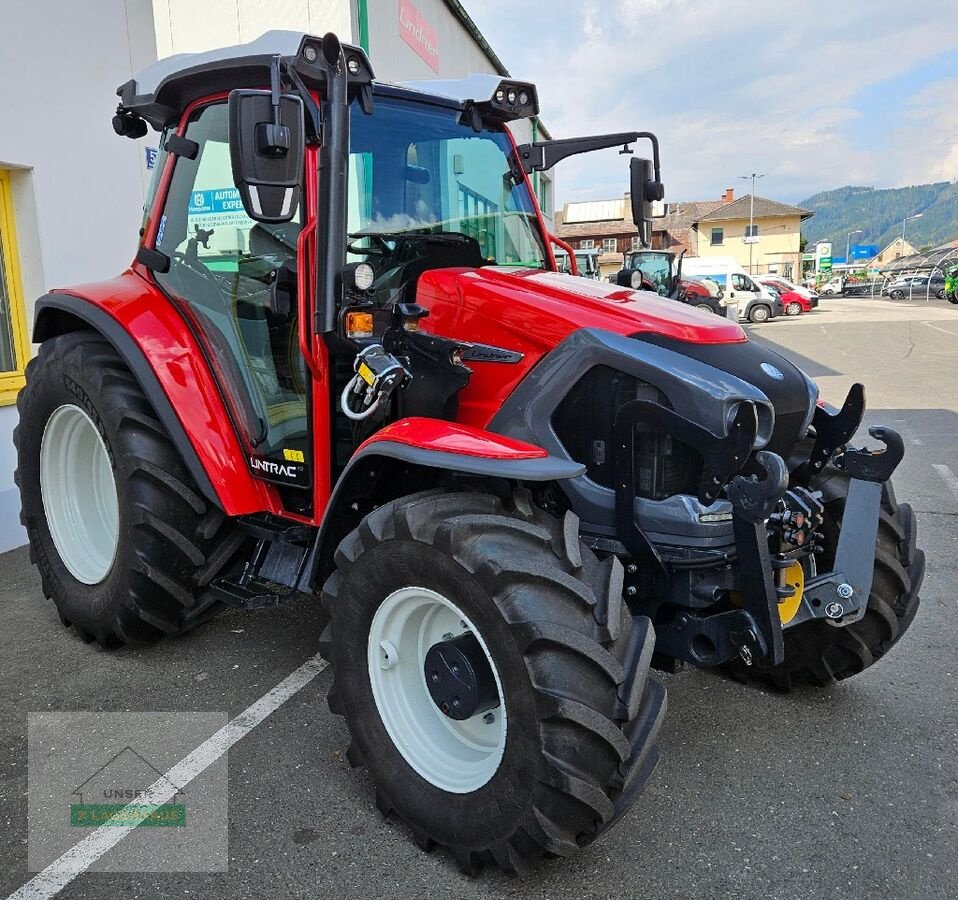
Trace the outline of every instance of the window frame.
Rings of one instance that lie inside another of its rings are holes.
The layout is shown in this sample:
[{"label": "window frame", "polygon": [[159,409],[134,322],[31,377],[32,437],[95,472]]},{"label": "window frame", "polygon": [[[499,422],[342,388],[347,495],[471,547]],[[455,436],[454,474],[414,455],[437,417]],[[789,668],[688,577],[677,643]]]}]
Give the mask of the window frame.
[{"label": "window frame", "polygon": [[753,223],[755,224],[745,226],[745,237],[758,237],[759,233],[758,228],[759,228],[758,223]]},{"label": "window frame", "polygon": [[618,252],[618,242],[616,238],[612,237],[613,238],[602,238],[602,247],[603,253],[614,253]]},{"label": "window frame", "polygon": [[594,239],[584,239],[579,241],[579,249],[588,250],[595,249],[595,243]]},{"label": "window frame", "polygon": [[[720,246],[724,245],[724,227],[712,227],[710,231],[710,246]],[[718,236],[718,240],[716,240],[716,233]]]},{"label": "window frame", "polygon": [[17,395],[25,383],[24,371],[30,355],[30,344],[26,320],[26,309],[23,298],[21,268],[14,216],[12,192],[9,170],[0,169],[0,244],[2,248],[6,281],[5,287],[10,306],[9,318],[15,366],[13,370],[0,372],[0,406],[15,404]]}]

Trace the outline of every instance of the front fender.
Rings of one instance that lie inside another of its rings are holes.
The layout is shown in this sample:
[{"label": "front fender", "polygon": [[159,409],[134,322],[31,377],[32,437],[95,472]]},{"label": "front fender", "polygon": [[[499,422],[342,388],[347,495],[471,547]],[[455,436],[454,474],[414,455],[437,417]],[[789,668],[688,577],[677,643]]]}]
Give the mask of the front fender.
[{"label": "front fender", "polygon": [[412,464],[470,474],[528,481],[549,481],[576,477],[585,473],[585,466],[570,460],[551,455],[541,447],[478,428],[440,420],[421,417],[411,417],[396,422],[378,431],[363,443],[350,460],[347,470],[364,458],[374,455],[400,459]]},{"label": "front fender", "polygon": [[46,294],[35,305],[34,341],[40,342],[66,332],[84,328],[96,330],[114,346],[145,393],[167,433],[204,496],[231,517],[265,510],[281,512],[277,494],[270,486],[252,477],[228,412],[199,343],[180,314],[165,296],[130,270],[112,281]]},{"label": "front fender", "polygon": [[298,589],[308,592],[318,589],[321,578],[331,573],[336,545],[358,524],[367,510],[400,496],[436,487],[445,472],[481,478],[543,483],[580,477],[587,470],[583,464],[551,455],[539,446],[474,427],[437,419],[410,417],[396,422],[381,429],[364,442],[351,457],[335,486]]}]

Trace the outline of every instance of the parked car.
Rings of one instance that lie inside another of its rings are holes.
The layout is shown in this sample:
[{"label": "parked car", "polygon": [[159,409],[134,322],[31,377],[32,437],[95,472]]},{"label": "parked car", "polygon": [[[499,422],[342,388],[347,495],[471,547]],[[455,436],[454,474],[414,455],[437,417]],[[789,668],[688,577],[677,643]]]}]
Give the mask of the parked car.
[{"label": "parked car", "polygon": [[945,278],[940,275],[910,275],[897,278],[887,284],[881,292],[882,296],[888,296],[894,300],[900,300],[906,298],[926,298],[932,295],[938,299],[945,299]]},{"label": "parked car", "polygon": [[774,276],[759,276],[757,280],[766,287],[777,292],[783,304],[787,316],[796,316],[803,312],[809,312],[818,305],[818,295],[808,296],[809,292],[805,289],[799,290],[785,281]]},{"label": "parked car", "polygon": [[737,303],[739,317],[754,323],[761,323],[784,313],[784,307],[780,299],[771,293],[767,287],[756,282],[733,257],[686,257],[683,261],[682,277],[710,278],[723,288],[726,301]]},{"label": "parked car", "polygon": [[817,307],[819,295],[814,289],[802,287],[775,273],[759,276],[759,281],[767,286],[772,285],[778,287],[780,292],[783,296],[788,293],[797,294],[800,298],[803,312]]}]

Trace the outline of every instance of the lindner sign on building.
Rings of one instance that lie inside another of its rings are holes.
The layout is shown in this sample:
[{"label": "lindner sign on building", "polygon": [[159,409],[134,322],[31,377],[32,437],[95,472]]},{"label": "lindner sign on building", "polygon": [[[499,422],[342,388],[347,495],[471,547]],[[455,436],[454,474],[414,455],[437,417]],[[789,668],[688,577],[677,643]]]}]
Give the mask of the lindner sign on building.
[{"label": "lindner sign on building", "polygon": [[404,42],[408,45],[439,75],[440,69],[440,62],[438,38],[435,30],[415,5],[409,0],[399,0],[399,22],[400,34]]}]

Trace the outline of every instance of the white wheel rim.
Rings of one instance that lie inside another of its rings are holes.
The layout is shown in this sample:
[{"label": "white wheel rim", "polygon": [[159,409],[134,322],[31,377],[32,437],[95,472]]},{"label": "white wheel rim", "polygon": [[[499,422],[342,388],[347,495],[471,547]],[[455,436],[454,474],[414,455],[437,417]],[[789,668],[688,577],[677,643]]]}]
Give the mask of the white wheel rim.
[{"label": "white wheel rim", "polygon": [[47,421],[40,447],[40,482],[43,507],[53,542],[61,559],[73,577],[84,584],[95,584],[103,580],[111,568],[116,555],[119,535],[119,517],[117,491],[111,461],[99,431],[85,411],[72,403],[57,408]]},{"label": "white wheel rim", "polygon": [[[395,591],[387,597],[377,611],[371,624],[367,649],[368,668],[372,691],[379,715],[393,743],[412,768],[427,781],[446,792],[462,794],[477,790],[489,781],[498,769],[505,749],[507,726],[507,716],[500,676],[488,648],[477,628],[459,608],[445,597],[429,589],[411,586]],[[457,637],[468,630],[475,636],[491,667],[500,699],[500,706],[462,721],[449,718],[438,709],[428,691],[423,666],[428,648],[450,636]]]}]

